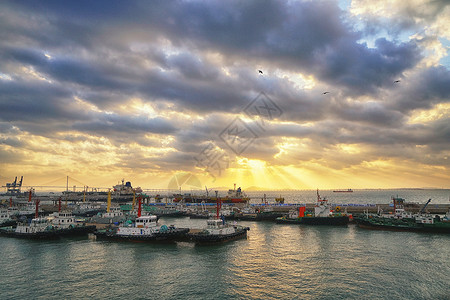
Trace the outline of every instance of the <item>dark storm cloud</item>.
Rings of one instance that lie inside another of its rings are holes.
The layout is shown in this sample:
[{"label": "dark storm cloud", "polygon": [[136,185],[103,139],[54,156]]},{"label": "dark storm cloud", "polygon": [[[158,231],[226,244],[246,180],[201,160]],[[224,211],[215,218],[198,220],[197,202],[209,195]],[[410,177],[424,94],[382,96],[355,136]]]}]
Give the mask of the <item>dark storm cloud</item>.
[{"label": "dark storm cloud", "polygon": [[119,116],[115,114],[105,114],[101,115],[100,114],[98,119],[94,118],[87,122],[76,122],[72,127],[83,132],[105,134],[110,137],[112,133],[117,132],[128,134],[137,133],[157,133],[166,134],[173,133],[176,129],[169,121],[162,118],[155,118],[151,119],[140,117]]},{"label": "dark storm cloud", "polygon": [[[448,145],[449,128],[447,122],[437,122],[424,125],[405,125],[413,109],[431,108],[450,99],[450,75],[448,69],[441,67],[424,68],[421,72],[413,71],[409,81],[403,79],[407,71],[412,71],[422,59],[423,50],[417,41],[401,42],[379,37],[372,48],[360,40],[371,33],[366,29],[355,30],[351,19],[332,1],[285,2],[275,1],[160,1],[156,2],[124,1],[46,1],[42,2],[6,1],[0,3],[0,54],[3,59],[0,71],[13,79],[0,81],[0,121],[10,122],[25,131],[49,137],[58,131],[77,131],[88,135],[108,137],[114,146],[135,142],[140,145],[153,147],[159,145],[155,140],[142,137],[148,134],[175,137],[169,146],[177,151],[150,158],[134,153],[146,168],[155,163],[162,168],[192,165],[192,156],[198,154],[208,142],[219,142],[218,135],[234,117],[223,113],[242,113],[243,108],[261,91],[265,91],[284,111],[278,121],[289,121],[290,124],[273,125],[250,146],[245,156],[272,161],[282,137],[310,138],[317,150],[302,150],[297,159],[319,159],[321,149],[343,143],[377,146],[401,145],[405,146],[430,145],[430,153],[439,153],[438,145]],[[181,114],[202,115],[204,120],[134,116],[127,112],[126,104],[132,98],[138,98],[144,103],[150,103],[162,113],[172,110]],[[293,81],[276,76],[276,70],[314,76],[317,86],[309,90],[295,87]],[[24,79],[23,68],[31,68],[47,80]],[[94,105],[100,112],[73,103],[78,98]],[[21,146],[12,140],[3,138],[3,144]],[[68,137],[68,141],[81,141],[84,137]],[[402,78],[401,85],[392,84],[397,78]],[[130,158],[124,153],[123,166]],[[300,125],[307,122],[315,122],[306,126]],[[324,90],[332,92],[324,96]],[[405,20],[402,26],[409,26]]]},{"label": "dark storm cloud", "polygon": [[450,102],[450,71],[446,68],[442,66],[432,67],[423,71],[419,75],[412,78],[408,87],[404,89],[400,89],[398,94],[396,94],[390,106],[403,112],[407,112],[416,109],[427,109],[432,108],[433,105],[440,103]]},{"label": "dark storm cloud", "polygon": [[21,81],[6,81],[0,80],[0,119],[4,121],[11,121],[9,122],[20,121],[48,120],[61,119],[78,119],[83,118],[81,114],[75,111],[70,111],[68,108],[72,102],[71,93],[65,89],[57,85],[51,85],[47,83],[33,81],[29,82]]},{"label": "dark storm cloud", "polygon": [[[357,43],[360,35],[341,20],[342,13],[333,2],[304,2],[282,3],[271,1],[238,1],[231,3],[213,2],[159,2],[146,5],[142,2],[128,2],[126,6],[118,2],[97,3],[93,5],[48,3],[46,2],[33,5],[22,3],[35,14],[41,11],[43,17],[49,14],[47,26],[66,29],[55,33],[61,41],[72,45],[73,41],[66,38],[80,35],[76,29],[86,22],[88,29],[82,35],[97,43],[90,45],[80,42],[78,48],[95,53],[99,50],[112,45],[111,52],[116,52],[119,56],[128,47],[115,39],[114,35],[121,32],[127,32],[133,36],[134,31],[143,32],[138,36],[142,41],[153,44],[159,42],[155,37],[165,37],[180,49],[219,51],[226,58],[236,61],[252,61],[265,60],[268,65],[276,65],[296,71],[313,72],[320,78],[330,83],[346,86],[359,93],[365,93],[388,82],[405,70],[415,65],[420,57],[418,48],[412,43],[398,45],[383,39],[379,40],[375,49],[369,49],[366,45]],[[76,58],[71,60],[56,62],[47,71],[57,79],[67,80],[91,86],[124,88],[125,78],[117,75],[118,81],[110,81],[116,70],[103,70],[99,68],[90,67],[91,62]],[[201,69],[201,61],[187,58],[185,53],[172,61],[186,77],[210,77],[215,71],[204,73]],[[148,95],[152,95],[152,90],[144,90]],[[179,96],[178,92],[166,96]],[[186,96],[187,106],[190,99]]]}]

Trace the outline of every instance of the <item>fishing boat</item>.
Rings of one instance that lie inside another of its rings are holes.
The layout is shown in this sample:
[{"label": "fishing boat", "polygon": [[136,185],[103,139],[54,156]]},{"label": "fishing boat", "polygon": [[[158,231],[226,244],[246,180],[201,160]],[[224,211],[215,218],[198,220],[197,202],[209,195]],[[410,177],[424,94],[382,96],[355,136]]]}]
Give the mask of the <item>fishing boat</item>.
[{"label": "fishing boat", "polygon": [[172,225],[169,226],[165,225],[159,226],[158,221],[158,217],[154,215],[141,216],[141,202],[139,198],[138,216],[134,221],[128,220],[123,223],[117,228],[109,228],[102,230],[98,230],[94,233],[97,238],[121,241],[144,242],[158,242],[165,241],[167,242],[180,240],[184,240],[189,230],[188,228],[177,228]]},{"label": "fishing boat", "polygon": [[358,216],[355,220],[359,228],[378,230],[399,231],[426,232],[435,233],[450,233],[450,211],[444,216],[435,215],[435,216],[425,213],[425,209],[431,200],[430,198],[418,214],[414,214],[404,211],[403,204],[404,199],[397,197],[393,198],[394,206],[394,212],[391,214],[370,214],[366,213],[365,215]]},{"label": "fishing boat", "polygon": [[275,222],[279,223],[302,224],[307,225],[329,225],[338,226],[347,225],[350,220],[350,216],[345,213],[337,212],[331,212],[331,206],[326,198],[321,198],[318,189],[317,191],[317,201],[314,207],[314,214],[306,213],[306,206],[299,206],[298,213],[295,211],[290,213],[290,215],[277,218]]},{"label": "fishing boat", "polygon": [[217,202],[216,218],[207,220],[207,225],[204,229],[198,230],[191,230],[187,235],[189,239],[197,244],[212,244],[221,243],[229,241],[247,237],[247,232],[251,228],[242,226],[235,224],[230,224],[225,221],[225,217],[219,218],[220,204],[221,203]]}]

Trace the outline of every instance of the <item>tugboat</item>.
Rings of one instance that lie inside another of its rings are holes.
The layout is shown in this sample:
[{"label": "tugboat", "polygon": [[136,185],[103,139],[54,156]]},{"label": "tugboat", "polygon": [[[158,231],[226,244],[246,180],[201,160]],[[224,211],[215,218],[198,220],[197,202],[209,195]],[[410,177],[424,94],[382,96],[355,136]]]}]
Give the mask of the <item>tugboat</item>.
[{"label": "tugboat", "polygon": [[341,225],[347,225],[350,219],[348,215],[344,213],[332,213],[331,208],[326,198],[321,198],[317,189],[317,201],[314,208],[314,216],[310,214],[305,215],[306,207],[304,206],[299,207],[298,214],[296,212],[292,212],[289,216],[280,217],[276,219],[277,224],[278,223],[305,224],[306,225],[332,225],[336,226]]},{"label": "tugboat", "polygon": [[88,202],[85,202],[78,204],[74,210],[72,212],[75,216],[86,217],[91,217],[97,215],[98,213],[102,213],[106,211],[104,207],[102,207],[102,205],[98,203]]},{"label": "tugboat", "polygon": [[103,230],[98,230],[94,233],[97,238],[121,241],[144,242],[150,242],[163,241],[167,242],[180,240],[184,240],[189,230],[188,228],[176,228],[172,225],[169,226],[163,225],[160,228],[157,222],[158,217],[154,215],[141,216],[141,199],[139,198],[138,218],[136,218],[134,224],[131,220],[125,221],[122,225],[115,229],[110,228]]},{"label": "tugboat", "polygon": [[442,218],[438,215],[433,216],[429,214],[424,214],[426,206],[430,203],[431,199],[429,199],[418,214],[413,214],[405,212],[403,205],[404,199],[397,197],[393,197],[394,209],[394,214],[380,214],[378,215],[368,214],[354,218],[360,228],[377,230],[400,231],[425,232],[438,233],[450,233],[450,211]]},{"label": "tugboat", "polygon": [[36,203],[35,218],[33,218],[29,224],[25,221],[18,224],[16,228],[10,227],[4,227],[0,228],[0,234],[5,236],[22,238],[35,239],[54,239],[59,238],[60,231],[53,227],[49,220],[45,218],[40,218],[38,214],[39,204],[38,198],[35,202]]},{"label": "tugboat", "polygon": [[126,219],[120,207],[121,206],[111,206],[111,193],[112,192],[108,191],[107,206],[106,212],[104,213],[100,213],[90,218],[90,223],[97,224],[110,224],[119,223],[125,221]]},{"label": "tugboat", "polygon": [[60,236],[69,236],[80,235],[89,233],[93,233],[97,227],[94,225],[85,225],[85,223],[77,222],[75,218],[71,212],[65,211],[61,212],[61,202],[59,202],[59,211],[52,214],[50,218],[51,223],[55,228],[60,230]]},{"label": "tugboat", "polygon": [[207,226],[202,230],[191,230],[188,234],[188,238],[193,242],[197,244],[213,244],[220,243],[242,238],[246,238],[247,232],[251,228],[233,224],[233,225],[226,223],[224,217],[219,218],[219,213],[220,209],[218,200],[217,205],[216,218],[207,220]]},{"label": "tugboat", "polygon": [[3,210],[4,209],[0,210],[0,227],[13,226],[17,224],[17,223],[11,216],[8,210],[7,209]]}]

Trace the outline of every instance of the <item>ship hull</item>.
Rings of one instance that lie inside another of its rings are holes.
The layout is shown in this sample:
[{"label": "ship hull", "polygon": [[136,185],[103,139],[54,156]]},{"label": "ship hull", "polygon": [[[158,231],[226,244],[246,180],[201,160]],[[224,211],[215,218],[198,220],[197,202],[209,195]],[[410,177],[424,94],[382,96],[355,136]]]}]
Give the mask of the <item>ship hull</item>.
[{"label": "ship hull", "polygon": [[21,233],[15,232],[15,228],[0,228],[0,235],[2,236],[27,239],[45,240],[56,239],[60,238],[60,234],[57,230],[47,231],[32,233]]},{"label": "ship hull", "polygon": [[292,224],[313,225],[319,225],[340,226],[344,226],[348,224],[349,222],[349,217],[347,216],[341,216],[337,217],[305,217],[292,219],[286,218],[277,218],[276,222],[280,224]]},{"label": "ship hull", "polygon": [[405,223],[401,224],[401,223],[395,224],[397,223],[389,223],[377,222],[373,220],[370,220],[366,218],[359,218],[355,220],[359,228],[374,230],[395,231],[419,232],[438,233],[443,233],[450,234],[450,222],[441,222],[433,224],[427,224]]},{"label": "ship hull", "polygon": [[134,242],[170,242],[186,240],[186,236],[190,229],[187,228],[177,228],[175,229],[171,229],[166,232],[156,232],[151,234],[145,235],[119,235],[112,231],[97,231],[93,233],[97,238],[115,241]]},{"label": "ship hull", "polygon": [[278,218],[282,216],[282,213],[257,213],[253,214],[247,214],[235,215],[235,219],[237,220],[248,221],[274,221]]},{"label": "ship hull", "polygon": [[91,233],[95,232],[96,228],[96,226],[94,225],[87,225],[85,226],[77,226],[70,228],[61,229],[60,232],[60,236],[66,237],[82,235]]},{"label": "ship hull", "polygon": [[229,234],[223,234],[219,235],[211,234],[195,233],[189,234],[186,236],[190,239],[189,240],[197,244],[203,245],[214,244],[218,244],[234,240],[246,238],[247,236],[247,231],[250,229],[247,227],[243,227],[241,228],[237,228],[235,233]]}]

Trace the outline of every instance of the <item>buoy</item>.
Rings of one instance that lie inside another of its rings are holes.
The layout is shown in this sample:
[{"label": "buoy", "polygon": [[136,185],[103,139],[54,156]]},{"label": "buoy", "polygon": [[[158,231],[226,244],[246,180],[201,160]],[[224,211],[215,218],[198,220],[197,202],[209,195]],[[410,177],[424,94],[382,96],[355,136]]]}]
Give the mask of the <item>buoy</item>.
[{"label": "buoy", "polygon": [[340,212],[341,209],[340,206],[337,206],[335,209],[336,212]]}]

